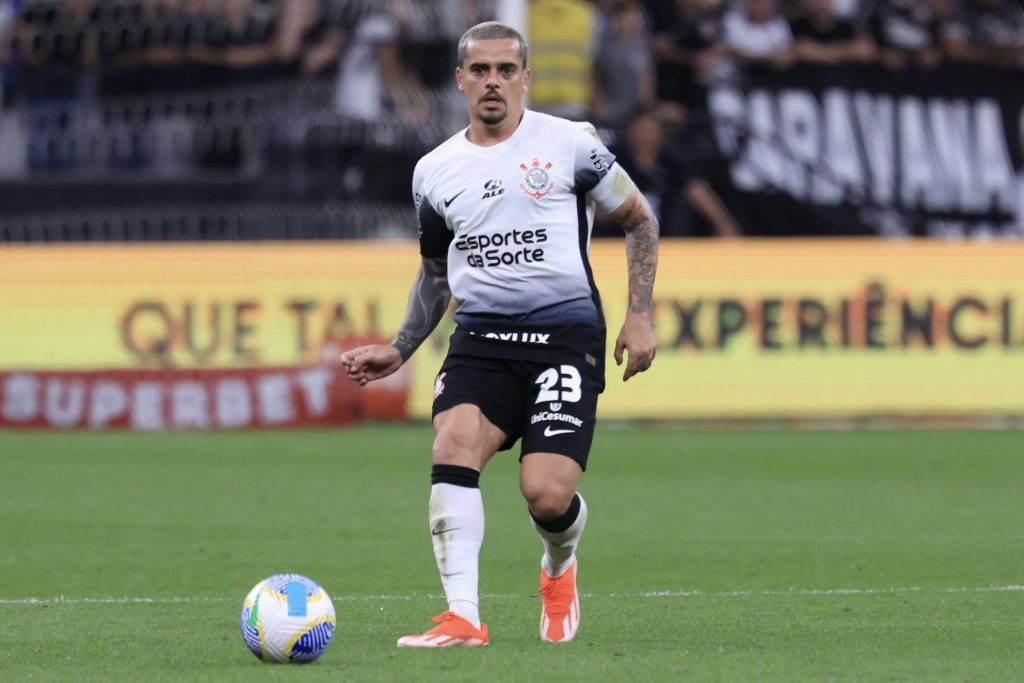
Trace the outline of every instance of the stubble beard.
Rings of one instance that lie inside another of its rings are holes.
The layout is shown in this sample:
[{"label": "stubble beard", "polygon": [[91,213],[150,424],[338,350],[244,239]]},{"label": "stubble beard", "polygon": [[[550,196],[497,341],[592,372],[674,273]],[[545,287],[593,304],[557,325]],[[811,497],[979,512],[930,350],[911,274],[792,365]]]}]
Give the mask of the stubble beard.
[{"label": "stubble beard", "polygon": [[504,109],[495,111],[488,111],[481,108],[478,112],[478,118],[484,125],[493,126],[502,123],[508,115],[508,110],[507,105]]}]

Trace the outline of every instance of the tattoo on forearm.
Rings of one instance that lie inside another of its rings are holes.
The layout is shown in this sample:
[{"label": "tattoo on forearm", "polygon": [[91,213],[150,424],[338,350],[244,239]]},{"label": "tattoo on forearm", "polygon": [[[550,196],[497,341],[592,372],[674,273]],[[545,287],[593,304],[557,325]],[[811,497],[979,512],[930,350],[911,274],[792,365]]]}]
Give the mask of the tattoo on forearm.
[{"label": "tattoo on forearm", "polygon": [[658,242],[659,228],[657,219],[647,202],[639,193],[635,193],[631,199],[621,223],[626,235],[626,240],[629,282],[629,313],[650,313],[652,309],[653,290],[658,260]]},{"label": "tattoo on forearm", "polygon": [[408,359],[437,326],[446,311],[452,296],[448,284],[446,259],[432,259],[424,258],[410,293],[407,311],[401,326],[391,343],[396,347],[404,360]]}]

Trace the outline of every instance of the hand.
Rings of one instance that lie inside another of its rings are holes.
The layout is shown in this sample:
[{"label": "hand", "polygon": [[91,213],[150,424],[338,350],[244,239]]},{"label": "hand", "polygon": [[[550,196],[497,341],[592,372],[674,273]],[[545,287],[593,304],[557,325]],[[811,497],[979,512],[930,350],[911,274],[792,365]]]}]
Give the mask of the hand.
[{"label": "hand", "polygon": [[616,341],[614,355],[617,365],[621,366],[623,362],[623,350],[629,353],[622,381],[626,381],[631,377],[650,368],[656,353],[656,342],[649,315],[641,313],[629,313]]},{"label": "hand", "polygon": [[369,382],[387,377],[399,369],[404,362],[398,350],[393,345],[370,345],[361,347],[342,353],[340,359],[342,365],[346,368],[349,378],[356,382],[359,386],[364,386]]}]

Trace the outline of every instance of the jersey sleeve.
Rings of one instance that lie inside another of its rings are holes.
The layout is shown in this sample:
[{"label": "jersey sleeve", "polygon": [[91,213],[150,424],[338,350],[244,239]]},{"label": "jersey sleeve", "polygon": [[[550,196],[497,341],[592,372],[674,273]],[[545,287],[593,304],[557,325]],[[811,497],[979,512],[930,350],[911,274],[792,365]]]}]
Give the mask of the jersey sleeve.
[{"label": "jersey sleeve", "polygon": [[413,195],[421,255],[427,258],[443,258],[447,256],[449,246],[453,238],[453,233],[449,230],[445,221],[435,210],[426,194],[423,170],[418,163],[413,174]]},{"label": "jersey sleeve", "polygon": [[629,196],[634,188],[634,183],[616,161],[614,154],[610,152],[598,136],[595,128],[587,122],[576,135],[574,171],[574,190],[580,194],[586,194],[592,199],[605,211],[610,213],[618,209]]}]

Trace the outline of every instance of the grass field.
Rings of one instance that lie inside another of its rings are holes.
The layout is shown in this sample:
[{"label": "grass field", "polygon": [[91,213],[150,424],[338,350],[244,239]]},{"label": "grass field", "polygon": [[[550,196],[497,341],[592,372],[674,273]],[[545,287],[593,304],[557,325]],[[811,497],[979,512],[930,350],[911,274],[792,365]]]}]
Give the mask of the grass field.
[{"label": "grass field", "polygon": [[[1024,436],[1019,432],[718,432],[606,427],[598,434],[583,488],[592,514],[579,556],[584,620],[576,642],[556,646],[538,641],[536,585],[540,545],[518,496],[513,455],[496,459],[483,477],[488,533],[481,559],[482,612],[491,629],[491,646],[479,650],[407,651],[394,647],[396,636],[421,630],[444,608],[426,526],[430,432],[427,426],[387,426],[344,431],[229,434],[0,434],[0,680],[65,681],[565,681],[844,681],[1024,681]],[[329,652],[313,666],[291,667],[260,664],[244,646],[237,627],[241,600],[258,579],[284,570],[308,574],[334,595],[339,629]]]}]

